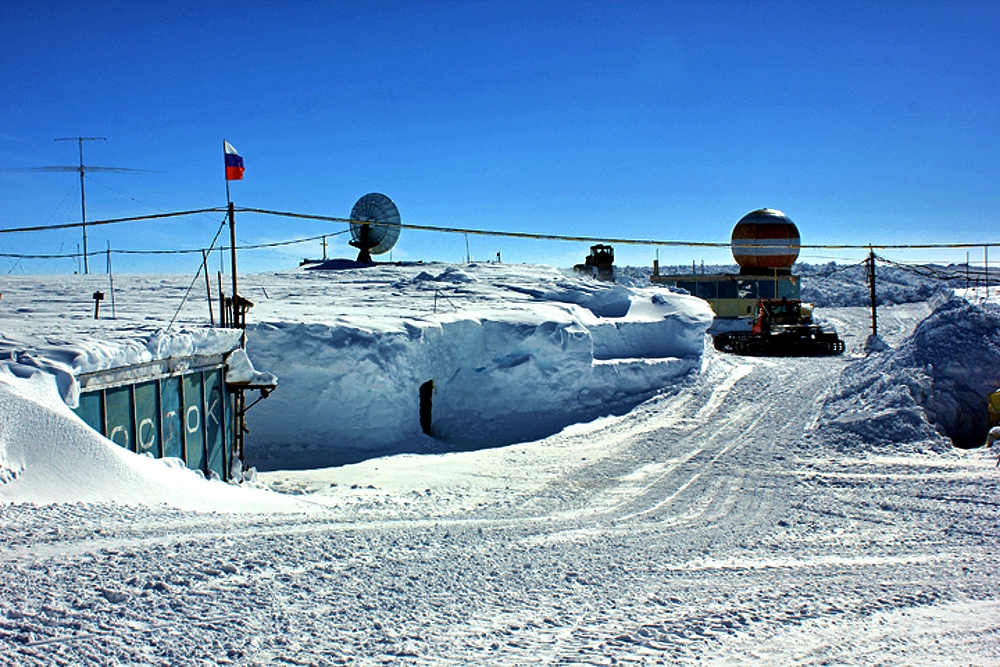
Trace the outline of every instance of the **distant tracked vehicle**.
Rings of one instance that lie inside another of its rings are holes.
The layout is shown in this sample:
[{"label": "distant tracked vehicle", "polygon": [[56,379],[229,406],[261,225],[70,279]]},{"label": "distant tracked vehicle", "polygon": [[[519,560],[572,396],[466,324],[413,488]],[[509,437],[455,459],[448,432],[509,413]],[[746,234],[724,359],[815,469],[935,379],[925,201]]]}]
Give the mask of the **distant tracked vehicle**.
[{"label": "distant tracked vehicle", "polygon": [[844,343],[835,332],[827,332],[813,322],[811,307],[796,299],[759,299],[754,310],[754,322],[750,331],[732,331],[717,334],[714,338],[714,345],[717,350],[751,356],[813,356],[842,354],[845,349]]},{"label": "distant tracked vehicle", "polygon": [[598,244],[590,247],[590,254],[585,259],[585,263],[575,265],[574,270],[580,273],[591,275],[599,280],[614,281],[614,254],[613,247],[609,245]]}]

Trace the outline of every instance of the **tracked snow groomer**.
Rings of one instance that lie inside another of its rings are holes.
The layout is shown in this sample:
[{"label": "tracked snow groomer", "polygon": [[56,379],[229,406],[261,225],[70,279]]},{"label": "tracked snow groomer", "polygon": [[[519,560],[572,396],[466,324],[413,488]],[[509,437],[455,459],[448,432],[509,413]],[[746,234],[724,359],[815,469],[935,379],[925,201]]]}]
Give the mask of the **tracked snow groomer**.
[{"label": "tracked snow groomer", "polygon": [[754,310],[753,324],[750,331],[733,331],[716,334],[714,338],[714,345],[717,350],[752,356],[809,356],[842,354],[846,347],[836,332],[827,332],[813,322],[811,307],[799,299],[759,299]]}]

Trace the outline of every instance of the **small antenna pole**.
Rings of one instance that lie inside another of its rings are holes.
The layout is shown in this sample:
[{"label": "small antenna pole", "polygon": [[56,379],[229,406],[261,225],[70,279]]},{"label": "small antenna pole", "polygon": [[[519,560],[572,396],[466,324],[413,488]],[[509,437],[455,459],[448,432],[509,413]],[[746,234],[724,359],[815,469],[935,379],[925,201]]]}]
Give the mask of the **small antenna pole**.
[{"label": "small antenna pole", "polygon": [[83,141],[106,141],[106,137],[70,137],[68,138],[56,138],[55,141],[77,141],[79,145],[79,152],[80,164],[78,169],[80,177],[81,193],[81,197],[83,252],[83,258],[84,274],[89,274],[88,250],[86,224],[85,190],[84,179],[85,171],[83,155]]},{"label": "small antenna pole", "polygon": [[327,259],[327,237],[324,235],[322,238],[322,249],[323,251],[322,258],[325,262]]},{"label": "small antenna pole", "polygon": [[984,274],[986,299],[989,300],[989,287],[990,289],[989,274],[988,252],[989,244],[984,245],[984,266],[985,276]]},{"label": "small antenna pole", "polygon": [[116,319],[115,296],[113,280],[110,241],[107,241],[107,271],[109,279],[109,288],[111,300],[112,312],[112,319]]}]

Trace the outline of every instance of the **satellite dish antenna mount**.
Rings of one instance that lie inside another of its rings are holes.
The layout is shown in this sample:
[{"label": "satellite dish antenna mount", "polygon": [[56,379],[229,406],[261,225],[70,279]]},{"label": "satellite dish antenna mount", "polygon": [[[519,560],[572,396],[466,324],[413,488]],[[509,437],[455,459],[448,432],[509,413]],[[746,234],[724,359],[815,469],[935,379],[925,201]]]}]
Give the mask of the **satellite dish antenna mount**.
[{"label": "satellite dish antenna mount", "polygon": [[350,228],[352,239],[348,244],[359,249],[357,262],[373,264],[372,255],[387,253],[399,239],[401,219],[397,206],[386,196],[379,193],[369,193],[359,199],[352,209]]}]

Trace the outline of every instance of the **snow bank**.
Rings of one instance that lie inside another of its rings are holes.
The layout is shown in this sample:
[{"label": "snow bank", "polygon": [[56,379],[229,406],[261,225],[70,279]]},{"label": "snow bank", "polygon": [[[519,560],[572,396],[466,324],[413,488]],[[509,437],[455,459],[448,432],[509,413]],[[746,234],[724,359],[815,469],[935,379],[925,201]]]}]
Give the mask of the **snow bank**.
[{"label": "snow bank", "polygon": [[[340,296],[328,312],[297,313],[273,297],[264,305],[272,310],[248,331],[248,345],[256,367],[276,373],[282,387],[249,413],[248,460],[265,469],[330,465],[401,451],[428,452],[499,445],[545,437],[572,423],[627,410],[701,365],[705,333],[713,318],[706,302],[658,288],[626,288],[568,276],[547,267],[472,265],[463,268],[429,265],[335,272],[312,272],[308,277],[316,293]],[[430,438],[421,429],[421,386],[432,381]],[[439,312],[418,312],[415,303],[428,304],[429,295]],[[305,299],[307,293],[297,289],[295,299]]]},{"label": "snow bank", "polygon": [[951,447],[940,435],[948,436],[957,447],[975,447],[983,444],[987,430],[987,397],[1000,383],[1000,306],[992,303],[976,304],[954,296],[940,304],[929,317],[919,324],[912,336],[895,350],[871,340],[867,347],[872,354],[845,369],[839,390],[825,404],[823,420],[826,425],[848,436],[850,440],[875,446],[905,444],[942,451]]},{"label": "snow bank", "polygon": [[32,503],[81,502],[165,503],[184,509],[204,511],[303,511],[304,507],[274,492],[208,481],[176,460],[158,460],[132,453],[112,443],[89,428],[64,404],[54,375],[37,370],[27,378],[15,377],[7,367],[0,366],[0,500]]}]

